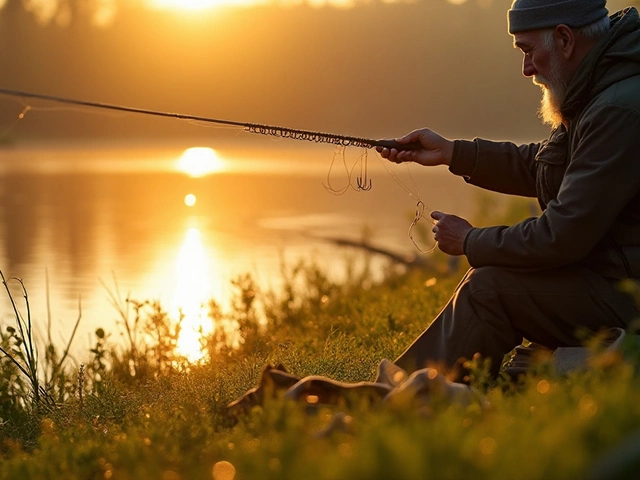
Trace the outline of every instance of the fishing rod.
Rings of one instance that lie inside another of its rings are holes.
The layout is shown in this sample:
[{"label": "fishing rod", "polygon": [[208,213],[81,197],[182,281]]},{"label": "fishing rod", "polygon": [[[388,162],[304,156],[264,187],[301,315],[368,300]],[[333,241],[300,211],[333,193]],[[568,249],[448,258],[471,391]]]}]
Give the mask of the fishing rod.
[{"label": "fishing rod", "polygon": [[[349,136],[261,124],[217,119],[209,117],[191,115],[153,110],[99,102],[87,101],[42,94],[0,88],[0,95],[37,99],[60,103],[148,115],[238,127],[244,128],[247,132],[278,137],[332,144],[345,147],[354,146],[368,149],[377,147],[394,148],[399,151],[406,150],[418,150],[424,148],[418,141],[405,144],[401,144],[395,140],[389,139],[376,140],[360,137]],[[396,181],[409,195],[417,200],[416,215],[409,228],[408,236],[421,253],[430,253],[435,250],[437,243],[431,250],[425,251],[418,246],[412,235],[412,229],[420,219],[425,218],[423,213],[426,206],[420,198],[419,193],[415,194],[399,180],[393,172],[385,166],[387,170]],[[357,190],[371,190],[371,180],[367,182],[366,163],[366,151],[365,149],[364,175],[357,179]]]},{"label": "fishing rod", "polygon": [[4,95],[50,101],[60,103],[148,115],[223,125],[241,127],[251,133],[322,143],[327,143],[342,146],[353,146],[365,148],[383,147],[389,149],[394,148],[399,151],[404,150],[415,150],[423,148],[419,142],[413,142],[406,144],[401,144],[394,140],[387,139],[377,140],[359,137],[349,136],[261,124],[218,119],[207,117],[160,111],[99,102],[88,101],[0,88],[0,94]]}]

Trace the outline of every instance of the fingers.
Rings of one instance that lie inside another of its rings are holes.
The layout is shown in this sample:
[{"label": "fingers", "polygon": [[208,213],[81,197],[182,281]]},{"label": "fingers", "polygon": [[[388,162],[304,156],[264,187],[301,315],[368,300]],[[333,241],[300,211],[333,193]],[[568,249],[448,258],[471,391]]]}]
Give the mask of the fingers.
[{"label": "fingers", "polygon": [[420,141],[422,130],[415,130],[399,138],[396,139],[397,142],[403,144],[409,143],[417,141]]},{"label": "fingers", "polygon": [[442,212],[433,210],[430,214],[430,215],[434,220],[438,221],[444,217],[446,216],[446,214]]},{"label": "fingers", "polygon": [[[377,152],[384,158],[390,161],[398,164],[408,162],[418,162],[420,157],[419,153],[423,155],[428,148],[424,142],[427,129],[421,129],[415,130],[399,138],[394,139],[394,143],[398,144],[398,148],[393,148],[388,145],[376,147]],[[403,145],[409,145],[409,148],[403,148]]]},{"label": "fingers", "polygon": [[433,222],[432,232],[434,235],[434,239],[437,243],[439,240],[439,220],[443,218],[446,214],[442,212],[438,211],[432,211],[430,214],[431,218],[432,216]]},{"label": "fingers", "polygon": [[378,146],[377,148],[376,146],[376,151],[384,158],[389,158],[389,157],[391,153],[391,149],[384,147]]},{"label": "fingers", "polygon": [[392,148],[391,149],[384,147],[376,147],[377,152],[384,158],[392,162],[399,164],[408,161],[407,156],[409,152],[401,151],[396,150],[398,149]]}]

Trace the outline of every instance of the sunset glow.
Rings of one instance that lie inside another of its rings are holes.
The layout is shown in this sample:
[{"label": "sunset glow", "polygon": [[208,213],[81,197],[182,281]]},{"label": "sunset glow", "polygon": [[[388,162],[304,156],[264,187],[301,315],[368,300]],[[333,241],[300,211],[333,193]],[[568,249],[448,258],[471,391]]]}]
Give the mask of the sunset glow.
[{"label": "sunset glow", "polygon": [[266,3],[265,1],[259,0],[148,0],[148,4],[150,8],[165,10],[201,11],[221,6],[251,6]]},{"label": "sunset glow", "polygon": [[184,151],[177,163],[177,168],[181,171],[193,177],[199,177],[214,173],[219,172],[225,169],[225,162],[218,157],[213,149],[206,147],[192,147]]},{"label": "sunset glow", "polygon": [[[271,4],[283,7],[292,7],[306,4],[315,8],[331,7],[338,8],[351,8],[357,6],[358,3],[366,4],[368,0],[262,0],[148,0],[147,6],[152,9],[165,10],[200,12],[223,6],[232,7],[248,7]],[[383,0],[384,3],[410,3],[415,0]],[[452,3],[457,4],[463,3],[467,0],[448,0]]]}]

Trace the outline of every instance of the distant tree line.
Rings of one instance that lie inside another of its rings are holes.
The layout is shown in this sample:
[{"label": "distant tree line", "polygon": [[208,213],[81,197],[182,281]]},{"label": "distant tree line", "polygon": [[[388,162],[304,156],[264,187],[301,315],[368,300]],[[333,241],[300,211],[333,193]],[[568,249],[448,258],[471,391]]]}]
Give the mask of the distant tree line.
[{"label": "distant tree line", "polygon": [[123,0],[8,0],[0,1],[0,15],[13,16],[27,13],[33,16],[39,25],[55,24],[62,27],[66,27],[76,23],[85,23],[100,27],[104,27],[111,24],[119,7],[124,7]]},{"label": "distant tree line", "polygon": [[[144,7],[144,0],[18,0],[0,0],[0,16],[5,15],[17,14],[26,12],[33,16],[40,25],[46,25],[55,24],[62,27],[83,23],[100,27],[107,27],[113,22],[119,10]],[[640,0],[629,0],[629,5],[640,5]],[[421,0],[425,1],[453,1],[451,0]],[[456,1],[451,3],[460,3]]]}]

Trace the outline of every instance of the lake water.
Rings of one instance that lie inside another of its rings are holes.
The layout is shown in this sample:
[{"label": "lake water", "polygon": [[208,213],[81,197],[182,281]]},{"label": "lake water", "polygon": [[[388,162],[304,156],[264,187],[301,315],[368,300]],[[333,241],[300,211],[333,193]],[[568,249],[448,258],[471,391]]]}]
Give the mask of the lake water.
[{"label": "lake water", "polygon": [[[85,348],[97,326],[115,333],[117,313],[110,303],[107,289],[118,287],[122,298],[159,299],[169,312],[195,310],[210,297],[225,305],[232,290],[230,280],[243,273],[251,273],[260,285],[277,288],[282,263],[290,265],[299,259],[317,260],[333,275],[340,276],[346,255],[355,253],[325,240],[338,237],[359,240],[367,229],[373,244],[403,254],[420,254],[406,234],[417,204],[406,188],[432,208],[470,216],[474,210],[470,188],[441,168],[433,169],[388,165],[406,187],[399,186],[375,152],[369,152],[368,174],[372,180],[372,190],[365,192],[348,191],[342,195],[333,195],[324,188],[334,152],[332,146],[290,142],[261,143],[243,150],[233,146],[191,152],[193,164],[184,166],[185,150],[200,144],[166,145],[48,145],[7,147],[0,150],[0,268],[6,277],[19,277],[25,282],[37,330],[44,335],[47,315],[47,276],[54,342],[67,337],[82,305],[82,320],[76,343]],[[339,155],[329,178],[334,189],[346,185],[347,177]],[[196,178],[181,170],[208,164],[213,172]],[[7,298],[3,293],[2,328],[12,322]],[[353,165],[361,152],[347,150],[347,165]],[[188,194],[196,201],[191,207],[184,202]]]}]

